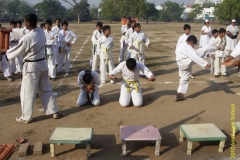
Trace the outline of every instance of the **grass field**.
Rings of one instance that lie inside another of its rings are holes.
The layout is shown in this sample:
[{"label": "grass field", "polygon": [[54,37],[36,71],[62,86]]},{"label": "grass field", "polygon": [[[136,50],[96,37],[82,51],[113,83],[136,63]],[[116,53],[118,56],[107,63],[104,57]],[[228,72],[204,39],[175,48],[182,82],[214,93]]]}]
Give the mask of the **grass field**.
[{"label": "grass field", "polygon": [[[55,120],[41,112],[41,100],[37,97],[34,108],[33,122],[29,124],[20,124],[15,121],[15,117],[21,116],[20,98],[19,95],[21,80],[19,75],[14,76],[15,82],[9,82],[0,74],[0,144],[9,143],[15,143],[15,139],[21,136],[25,137],[32,146],[37,141],[42,141],[44,145],[44,154],[40,156],[30,155],[21,159],[32,160],[37,160],[42,159],[51,160],[50,154],[49,141],[50,135],[56,127],[90,127],[94,128],[94,134],[92,144],[92,157],[89,159],[98,160],[118,160],[122,159],[127,160],[155,160],[159,159],[166,160],[225,160],[230,159],[231,129],[230,118],[231,114],[231,104],[236,104],[236,120],[240,122],[240,103],[239,98],[235,93],[240,91],[239,86],[240,79],[235,74],[237,68],[228,67],[229,78],[222,77],[216,78],[207,70],[203,70],[195,64],[193,68],[193,74],[197,78],[190,81],[189,88],[189,92],[186,96],[187,100],[180,102],[174,102],[174,98],[179,83],[178,68],[175,59],[175,47],[179,36],[183,34],[182,27],[185,23],[151,23],[147,25],[142,22],[142,31],[147,35],[151,42],[152,48],[146,48],[146,65],[153,72],[157,79],[156,82],[149,82],[144,79],[140,79],[143,94],[144,106],[137,108],[131,105],[126,108],[122,108],[118,102],[120,87],[121,75],[118,76],[118,83],[113,85],[108,83],[104,85],[100,88],[101,105],[97,107],[90,105],[78,107],[76,103],[80,91],[77,84],[77,77],[79,72],[84,69],[89,68],[89,59],[91,55],[91,34],[95,28],[95,24],[70,24],[69,29],[73,30],[79,37],[72,49],[70,75],[66,77],[57,77],[57,81],[52,81],[53,91],[57,93],[56,99],[63,116],[60,120]],[[187,141],[179,142],[179,125],[194,123],[214,123],[228,137],[223,154],[218,152],[218,148],[219,142],[195,142],[193,145],[193,153],[190,157],[186,154],[187,150]],[[121,157],[121,142],[119,134],[119,125],[154,125],[158,127],[163,138],[161,148],[160,157],[154,157],[154,145],[150,142],[131,142],[127,144],[128,157]],[[63,160],[75,160],[86,159],[85,154],[85,146],[64,145],[60,146],[56,146],[56,159]],[[114,39],[114,56],[115,66],[117,64],[120,46],[120,24],[110,24],[112,28],[112,36]],[[191,33],[195,35],[199,38],[202,24],[190,23],[192,29]],[[236,134],[236,157],[240,160],[240,134]],[[217,29],[227,27],[215,23],[212,27]],[[17,155],[15,151],[11,159],[17,159]]]}]

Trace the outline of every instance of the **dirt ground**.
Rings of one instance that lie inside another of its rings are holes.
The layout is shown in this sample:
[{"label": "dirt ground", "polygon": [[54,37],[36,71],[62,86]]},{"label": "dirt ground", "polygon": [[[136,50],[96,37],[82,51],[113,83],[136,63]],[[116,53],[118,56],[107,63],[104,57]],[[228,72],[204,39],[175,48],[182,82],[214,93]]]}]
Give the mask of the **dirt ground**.
[{"label": "dirt ground", "polygon": [[[56,120],[49,116],[45,116],[41,109],[41,102],[39,97],[36,98],[32,123],[28,124],[17,123],[14,118],[21,115],[20,100],[19,94],[21,81],[19,75],[14,76],[15,82],[8,82],[0,73],[0,144],[6,144],[16,143],[15,139],[22,136],[27,139],[31,146],[31,153],[34,142],[39,141],[43,141],[43,155],[39,156],[33,156],[30,152],[29,156],[18,158],[16,150],[10,159],[38,160],[42,159],[51,160],[49,144],[49,138],[56,127],[92,127],[94,131],[92,142],[92,155],[90,159],[95,160],[155,160],[159,159],[166,160],[225,160],[230,159],[231,127],[230,121],[231,111],[231,104],[236,104],[236,121],[240,121],[240,102],[236,92],[240,92],[240,77],[235,75],[236,68],[229,67],[230,78],[223,77],[217,78],[207,70],[203,70],[195,64],[193,68],[193,74],[197,79],[190,79],[189,92],[186,96],[187,100],[180,102],[175,102],[174,99],[179,82],[178,69],[175,59],[175,47],[179,36],[183,34],[182,27],[184,23],[151,23],[147,25],[143,22],[142,29],[151,41],[152,47],[146,49],[146,64],[158,79],[154,82],[149,82],[144,79],[140,79],[143,95],[144,103],[142,107],[138,108],[131,105],[126,108],[122,108],[118,102],[120,88],[121,74],[116,84],[108,84],[102,85],[100,89],[101,105],[97,107],[90,105],[79,107],[76,103],[80,91],[77,84],[77,77],[79,72],[84,69],[89,67],[89,59],[91,55],[91,34],[95,28],[95,24],[70,24],[69,28],[75,32],[79,37],[72,50],[72,63],[69,76],[65,77],[58,76],[56,81],[52,81],[53,91],[57,93],[56,99],[63,116],[61,119]],[[187,150],[187,141],[179,142],[179,126],[182,124],[194,124],[197,123],[214,123],[227,137],[227,141],[223,153],[218,153],[219,142],[193,142],[193,154],[190,156],[186,154]],[[122,157],[121,152],[121,142],[118,128],[122,125],[154,125],[158,127],[162,137],[160,157],[155,157],[154,153],[155,147],[151,142],[131,142],[127,143],[127,157]],[[86,151],[84,145],[62,145],[56,147],[56,159],[63,160],[81,160],[87,159],[85,155]],[[117,65],[120,45],[120,24],[110,24],[112,28],[112,36],[114,39],[114,56],[115,65]],[[192,29],[192,34],[196,35],[199,40],[200,30],[203,24],[197,24],[191,23]],[[236,158],[240,160],[240,134],[236,134]],[[227,26],[215,25],[210,26],[218,29]]]}]

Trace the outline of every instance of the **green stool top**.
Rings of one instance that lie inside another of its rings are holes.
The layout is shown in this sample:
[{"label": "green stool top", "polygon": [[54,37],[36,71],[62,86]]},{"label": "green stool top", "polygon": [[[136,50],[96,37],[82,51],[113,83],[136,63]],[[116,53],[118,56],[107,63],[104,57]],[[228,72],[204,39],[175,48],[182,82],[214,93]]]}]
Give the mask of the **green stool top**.
[{"label": "green stool top", "polygon": [[215,125],[211,123],[206,123],[208,124],[192,124],[180,125],[180,129],[184,134],[187,139],[191,142],[198,141],[213,141],[220,140],[218,141],[226,140],[227,138]]},{"label": "green stool top", "polygon": [[236,129],[240,131],[240,122],[236,122],[235,125]]},{"label": "green stool top", "polygon": [[52,134],[50,138],[50,143],[65,144],[87,144],[91,142],[93,132],[93,128],[69,128],[57,127]]}]

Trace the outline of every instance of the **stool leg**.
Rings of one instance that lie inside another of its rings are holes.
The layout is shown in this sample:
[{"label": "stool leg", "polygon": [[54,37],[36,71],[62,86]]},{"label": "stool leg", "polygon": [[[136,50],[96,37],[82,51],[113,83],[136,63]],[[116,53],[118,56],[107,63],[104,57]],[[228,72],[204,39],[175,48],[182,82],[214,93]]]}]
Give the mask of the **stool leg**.
[{"label": "stool leg", "polygon": [[86,152],[87,150],[86,156],[89,157],[91,156],[91,151],[90,153],[91,148],[91,144],[86,144]]},{"label": "stool leg", "polygon": [[184,137],[185,137],[183,132],[182,132],[180,128],[180,142],[183,142],[184,141]]},{"label": "stool leg", "polygon": [[220,141],[219,148],[218,152],[223,152],[223,149],[225,145],[225,141]]},{"label": "stool leg", "polygon": [[191,155],[192,153],[192,148],[193,142],[188,141],[187,155]]},{"label": "stool leg", "polygon": [[123,156],[126,156],[126,141],[122,140],[122,152]]},{"label": "stool leg", "polygon": [[160,156],[160,148],[161,140],[157,140],[155,146],[155,156]]},{"label": "stool leg", "polygon": [[55,148],[54,144],[50,144],[50,149],[51,157],[55,157]]}]

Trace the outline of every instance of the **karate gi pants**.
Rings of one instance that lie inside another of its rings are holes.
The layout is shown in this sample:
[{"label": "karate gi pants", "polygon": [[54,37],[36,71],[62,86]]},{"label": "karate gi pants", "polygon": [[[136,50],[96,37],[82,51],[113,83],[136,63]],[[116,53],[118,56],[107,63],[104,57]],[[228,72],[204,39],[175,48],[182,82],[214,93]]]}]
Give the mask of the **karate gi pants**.
[{"label": "karate gi pants", "polygon": [[5,55],[2,55],[2,60],[0,61],[2,70],[3,74],[4,72],[4,77],[8,77],[11,76],[9,65],[9,64],[7,60]]},{"label": "karate gi pants", "polygon": [[48,65],[48,76],[52,78],[56,78],[56,59],[54,54],[50,55],[47,55]]},{"label": "karate gi pants", "polygon": [[10,73],[15,73],[16,71],[16,67],[15,58],[11,59],[13,60],[9,60],[9,65]]},{"label": "karate gi pants", "polygon": [[108,79],[107,76],[107,66],[108,64],[108,69],[109,69],[108,73],[111,73],[113,71],[114,67],[114,60],[112,58],[110,59],[106,62],[106,60],[101,58],[100,59],[100,67],[101,77],[101,81],[106,81]]},{"label": "karate gi pants", "polygon": [[[81,91],[77,101],[77,104],[81,106],[85,105],[87,103],[87,99],[89,94],[93,94],[91,92],[89,92],[86,90],[81,89]],[[93,98],[91,102],[94,106],[96,106],[100,105],[100,99],[98,91],[98,89],[96,89],[95,91],[94,89],[93,96]]]},{"label": "karate gi pants", "polygon": [[[127,44],[126,46],[125,42],[121,42],[121,44],[119,58],[118,62],[120,63],[124,61],[124,57],[125,51],[127,48]],[[127,52],[127,56],[126,57],[127,59],[131,57],[128,56],[130,56],[128,50]]]},{"label": "karate gi pants", "polygon": [[214,58],[213,60],[210,56],[209,58],[209,62],[211,66],[209,69],[211,73],[214,73]]},{"label": "karate gi pants", "polygon": [[92,69],[93,71],[97,71],[98,67],[97,61],[99,56],[95,53],[96,54],[92,55]]},{"label": "karate gi pants", "polygon": [[127,84],[124,82],[122,82],[121,87],[119,102],[122,107],[127,107],[130,103],[130,102],[132,98],[133,105],[137,107],[138,107],[142,106],[143,102],[142,94],[140,85],[137,81],[138,88],[138,92],[137,93],[133,85],[131,83],[130,86],[130,92],[127,92],[127,86],[126,88]]},{"label": "karate gi pants", "polygon": [[214,75],[219,75],[220,72],[222,76],[223,75],[226,75],[226,66],[221,64],[222,61],[223,63],[225,58],[223,57],[215,57],[214,64]]},{"label": "karate gi pants", "polygon": [[48,72],[47,70],[45,71],[37,71],[33,72],[23,73],[22,80],[22,82],[20,94],[21,101],[22,113],[21,119],[28,121],[32,119],[32,115],[36,92],[38,92],[42,103],[42,106],[47,115],[52,114],[58,112],[58,106],[57,106],[55,98],[52,91],[52,86],[48,77]]},{"label": "karate gi pants", "polygon": [[23,62],[23,57],[24,56],[20,55],[16,57],[15,60],[16,67],[16,71],[21,73],[22,72]]},{"label": "karate gi pants", "polygon": [[62,72],[63,62],[64,64],[64,60],[66,57],[66,61],[65,72],[68,73],[69,72],[70,64],[71,53],[71,49],[67,49],[61,53],[59,59],[58,68],[58,72]]},{"label": "karate gi pants", "polygon": [[192,72],[192,65],[178,65],[179,67],[179,71],[180,81],[179,86],[177,92],[180,93],[186,93],[188,92],[189,78],[191,76]]},{"label": "karate gi pants", "polygon": [[53,53],[55,57],[55,65],[57,65],[59,60],[60,55],[59,52],[59,47],[57,45],[53,45],[52,49],[53,47]]},{"label": "karate gi pants", "polygon": [[[134,52],[136,51],[131,50],[131,58],[133,58],[138,62],[143,64],[144,66],[145,64],[145,53],[141,53],[143,54],[140,56],[139,56]],[[140,75],[144,75],[145,74],[141,71],[140,70]]]}]

